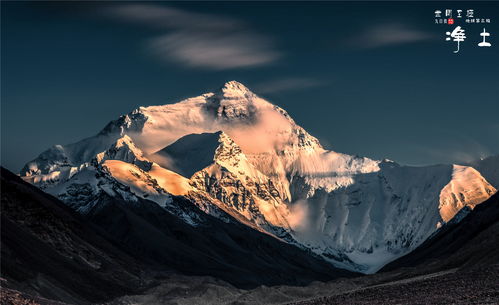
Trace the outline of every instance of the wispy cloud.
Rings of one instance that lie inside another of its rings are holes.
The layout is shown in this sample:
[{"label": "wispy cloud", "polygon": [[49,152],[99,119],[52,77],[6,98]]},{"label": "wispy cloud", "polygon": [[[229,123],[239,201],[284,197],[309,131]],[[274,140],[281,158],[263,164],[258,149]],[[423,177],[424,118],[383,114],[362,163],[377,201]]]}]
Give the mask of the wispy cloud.
[{"label": "wispy cloud", "polygon": [[227,30],[232,27],[240,27],[244,25],[239,21],[231,18],[190,12],[166,6],[147,4],[128,4],[112,7],[109,12],[113,15],[127,22],[134,22],[145,25],[162,29],[195,29],[207,31],[208,30]]},{"label": "wispy cloud", "polygon": [[395,23],[391,24],[383,24],[375,25],[365,29],[363,32],[355,36],[354,40],[351,41],[351,44],[362,48],[375,48],[399,45],[404,44],[428,40],[432,38],[433,34],[427,32],[412,28],[406,25],[399,23]]},{"label": "wispy cloud", "polygon": [[270,63],[280,58],[280,53],[276,51],[270,39],[251,30],[250,26],[239,20],[216,15],[196,13],[165,6],[142,4],[124,5],[112,8],[110,12],[114,16],[125,22],[131,22],[165,31],[165,33],[147,41],[146,45],[149,51],[163,60],[180,63],[190,67],[196,67],[217,70],[256,66]]},{"label": "wispy cloud", "polygon": [[166,60],[174,59],[190,67],[203,67],[217,70],[262,65],[273,61],[279,57],[278,53],[272,50],[265,39],[251,33],[243,32],[203,33],[187,31],[179,31],[171,34],[167,34],[154,39],[148,43],[150,50],[155,54]]},{"label": "wispy cloud", "polygon": [[414,147],[414,151],[416,151],[428,160],[435,160],[442,163],[452,163],[463,164],[493,155],[493,153],[490,148],[474,139],[468,137],[462,136],[459,142],[455,142],[443,143],[439,145],[430,146],[418,146]]},{"label": "wispy cloud", "polygon": [[292,78],[287,78],[268,81],[258,84],[254,86],[256,92],[263,94],[281,92],[299,90],[312,88],[316,87],[320,87],[328,84],[327,82],[320,80],[310,78],[298,77],[290,77]]}]

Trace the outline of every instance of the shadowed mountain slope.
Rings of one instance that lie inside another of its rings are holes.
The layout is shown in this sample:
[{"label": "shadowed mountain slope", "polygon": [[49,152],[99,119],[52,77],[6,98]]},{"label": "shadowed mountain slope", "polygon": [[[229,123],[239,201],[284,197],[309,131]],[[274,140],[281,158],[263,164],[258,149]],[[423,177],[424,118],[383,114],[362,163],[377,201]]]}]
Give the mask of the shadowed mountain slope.
[{"label": "shadowed mountain slope", "polygon": [[240,288],[250,288],[262,285],[275,285],[279,284],[304,285],[316,280],[329,280],[334,278],[355,275],[355,273],[333,267],[312,253],[298,248],[235,221],[227,223],[215,217],[206,214],[198,209],[188,200],[183,197],[174,197],[174,204],[190,210],[202,224],[195,226],[189,225],[151,201],[140,199],[138,203],[132,203],[102,194],[95,205],[87,214],[87,219],[104,230],[116,242],[122,243],[131,254],[152,266],[157,270],[168,270],[191,275],[208,275],[220,278]]},{"label": "shadowed mountain slope", "polygon": [[211,133],[193,134],[187,135],[179,139],[175,142],[154,154],[150,158],[165,168],[171,168],[185,177],[190,177],[196,172],[210,165],[213,161],[213,157],[219,144],[218,139],[220,135],[220,131],[216,133]]},{"label": "shadowed mountain slope", "polygon": [[143,284],[140,278],[141,267],[135,260],[99,235],[96,229],[53,196],[44,193],[37,188],[28,184],[4,168],[1,169],[1,274],[8,282],[1,285],[45,297],[73,303],[91,303],[103,301],[126,293],[139,292]]}]

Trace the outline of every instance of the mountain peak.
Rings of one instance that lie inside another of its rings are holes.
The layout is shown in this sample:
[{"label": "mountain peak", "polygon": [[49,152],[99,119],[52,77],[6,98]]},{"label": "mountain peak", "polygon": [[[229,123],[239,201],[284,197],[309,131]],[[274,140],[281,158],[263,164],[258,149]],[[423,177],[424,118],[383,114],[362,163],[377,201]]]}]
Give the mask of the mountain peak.
[{"label": "mountain peak", "polygon": [[226,82],[223,86],[222,89],[233,90],[246,91],[250,91],[246,86],[239,82],[234,80]]},{"label": "mountain peak", "polygon": [[219,145],[216,149],[214,159],[215,161],[228,162],[238,163],[240,158],[241,158],[242,152],[241,148],[224,132],[216,133],[220,137],[218,138]]},{"label": "mountain peak", "polygon": [[237,98],[246,97],[250,97],[254,96],[254,93],[241,83],[234,80],[226,82],[218,91],[217,94],[225,99]]},{"label": "mountain peak", "polygon": [[96,155],[96,161],[99,163],[103,162],[106,160],[119,160],[136,165],[143,170],[150,170],[153,162],[149,162],[144,156],[143,153],[135,144],[131,138],[127,135],[123,135],[123,136],[116,140],[107,150],[100,153]]}]

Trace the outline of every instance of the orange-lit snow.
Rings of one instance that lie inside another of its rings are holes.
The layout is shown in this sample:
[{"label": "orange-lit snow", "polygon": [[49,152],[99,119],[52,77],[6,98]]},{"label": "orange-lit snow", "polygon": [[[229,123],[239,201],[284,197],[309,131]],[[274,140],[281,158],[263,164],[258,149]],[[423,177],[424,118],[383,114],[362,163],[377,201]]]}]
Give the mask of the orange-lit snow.
[{"label": "orange-lit snow", "polygon": [[107,169],[114,178],[121,183],[129,186],[132,192],[140,197],[146,198],[154,201],[160,204],[164,203],[167,199],[166,194],[160,186],[155,184],[152,178],[146,173],[136,166],[132,164],[117,160],[107,160],[101,165]]},{"label": "orange-lit snow", "polygon": [[174,195],[186,195],[193,188],[189,184],[189,180],[186,178],[176,173],[169,170],[163,168],[156,164],[154,164],[148,174],[157,181],[160,186],[168,192]]},{"label": "orange-lit snow", "polygon": [[458,211],[465,206],[468,206],[472,208],[476,205],[484,201],[497,191],[496,189],[487,182],[474,168],[465,166],[455,165],[453,167],[452,179],[442,190],[440,196],[440,215],[445,222],[450,221]]}]

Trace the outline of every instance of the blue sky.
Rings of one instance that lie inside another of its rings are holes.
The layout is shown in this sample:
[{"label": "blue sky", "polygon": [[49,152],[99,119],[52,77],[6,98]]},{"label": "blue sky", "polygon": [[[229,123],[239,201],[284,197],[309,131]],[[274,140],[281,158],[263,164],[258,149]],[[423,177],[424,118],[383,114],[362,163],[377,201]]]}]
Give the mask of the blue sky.
[{"label": "blue sky", "polygon": [[[1,35],[1,164],[16,172],[26,163],[51,145],[71,143],[95,134],[109,121],[140,106],[166,104],[216,89],[229,80],[238,80],[263,97],[287,110],[296,121],[329,148],[337,151],[379,159],[388,158],[404,164],[416,165],[459,162],[499,153],[499,40],[499,2],[160,2],[2,2]],[[474,9],[476,16],[491,19],[491,24],[461,24],[468,34],[458,53],[454,55],[455,43],[445,41],[445,33],[455,26],[434,24],[434,10]],[[484,26],[490,33],[491,48],[477,47]]]}]

